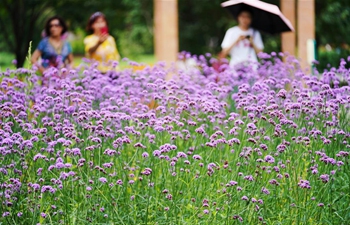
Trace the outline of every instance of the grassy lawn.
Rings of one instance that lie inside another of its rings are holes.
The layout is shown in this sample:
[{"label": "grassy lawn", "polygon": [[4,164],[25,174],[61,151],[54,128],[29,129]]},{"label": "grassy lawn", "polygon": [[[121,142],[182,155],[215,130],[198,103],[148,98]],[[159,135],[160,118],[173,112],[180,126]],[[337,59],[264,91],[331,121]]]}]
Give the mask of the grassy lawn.
[{"label": "grassy lawn", "polygon": [[12,64],[12,60],[16,57],[13,54],[5,52],[0,52],[0,71],[2,71],[6,69],[7,68],[13,69],[16,67]]},{"label": "grassy lawn", "polygon": [[[8,68],[13,69],[16,67],[12,64],[12,60],[15,58],[14,54],[4,52],[0,52],[0,71],[4,71]],[[155,56],[153,55],[141,55],[137,56],[134,56],[129,58],[130,60],[135,61],[140,63],[144,63],[149,65],[153,65],[156,61]],[[75,56],[74,59],[74,65],[77,66],[81,64],[83,56]],[[120,68],[123,69],[128,68],[130,67],[127,62],[121,60],[120,64]],[[24,66],[25,68],[29,66],[27,61]]]}]

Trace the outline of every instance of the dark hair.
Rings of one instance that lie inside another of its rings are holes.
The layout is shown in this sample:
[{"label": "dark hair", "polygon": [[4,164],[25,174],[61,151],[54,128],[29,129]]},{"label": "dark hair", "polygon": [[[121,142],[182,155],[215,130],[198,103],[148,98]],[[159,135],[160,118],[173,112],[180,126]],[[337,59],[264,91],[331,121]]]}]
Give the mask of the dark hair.
[{"label": "dark hair", "polygon": [[50,25],[53,20],[58,20],[60,25],[62,28],[61,36],[62,35],[68,30],[66,29],[68,29],[66,24],[64,20],[60,17],[58,16],[54,16],[50,18],[49,18],[46,23],[45,28],[45,32],[46,36],[50,36],[51,35],[50,30]]},{"label": "dark hair", "polygon": [[103,13],[99,12],[96,12],[92,14],[89,19],[87,25],[86,29],[89,33],[93,33],[95,31],[92,29],[92,25],[95,23],[98,18],[103,18],[105,20],[107,27],[108,25],[108,23],[106,17]]},{"label": "dark hair", "polygon": [[239,15],[244,12],[248,12],[251,16],[252,18],[253,16],[253,10],[250,8],[252,7],[242,6],[239,10],[237,14],[236,20],[237,18],[238,20]]}]

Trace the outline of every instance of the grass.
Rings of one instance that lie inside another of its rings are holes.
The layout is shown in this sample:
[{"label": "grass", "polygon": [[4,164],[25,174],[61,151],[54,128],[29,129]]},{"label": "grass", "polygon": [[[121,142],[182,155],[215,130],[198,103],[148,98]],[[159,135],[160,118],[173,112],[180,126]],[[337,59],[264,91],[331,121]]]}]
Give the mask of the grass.
[{"label": "grass", "polygon": [[[12,60],[15,59],[15,55],[11,53],[5,52],[1,52],[0,55],[0,71],[4,71],[9,68],[10,69],[15,69],[15,67],[12,63]],[[134,56],[130,57],[130,58],[126,56],[126,58],[130,59],[131,61],[135,61],[140,63],[144,63],[149,65],[153,65],[156,61],[155,56],[152,54],[143,54],[145,55]],[[83,56],[79,55],[78,55],[74,57],[74,66],[77,66],[81,64]],[[120,64],[120,68],[123,69],[128,68],[130,67],[127,62],[121,60]],[[24,66],[25,69],[28,65],[28,62],[26,62]]]},{"label": "grass", "polygon": [[0,55],[0,71],[2,71],[8,68],[13,69],[16,67],[12,64],[12,60],[15,58],[14,54],[9,53],[5,52],[1,52]]}]

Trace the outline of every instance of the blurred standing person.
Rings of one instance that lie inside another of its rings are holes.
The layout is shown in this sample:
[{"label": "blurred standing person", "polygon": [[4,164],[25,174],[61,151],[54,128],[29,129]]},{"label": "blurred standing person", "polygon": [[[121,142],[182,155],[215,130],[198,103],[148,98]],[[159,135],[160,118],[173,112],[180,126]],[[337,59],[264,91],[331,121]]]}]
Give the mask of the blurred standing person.
[{"label": "blurred standing person", "polygon": [[[32,64],[36,65],[39,71],[43,74],[45,70],[51,67],[59,68],[64,66],[67,67],[72,67],[73,62],[73,58],[72,49],[70,45],[63,37],[67,30],[67,26],[63,19],[58,16],[55,16],[48,19],[45,26],[45,36],[40,42],[37,48],[34,52],[31,59]],[[42,58],[41,64],[37,64],[40,57]]]},{"label": "blurred standing person", "polygon": [[[221,57],[231,56],[230,66],[238,70],[244,69],[244,67],[248,67],[250,63],[251,64],[257,63],[257,54],[262,51],[264,47],[260,32],[250,27],[252,20],[253,15],[251,10],[248,8],[242,8],[237,16],[238,26],[231,27],[226,33],[224,39],[221,45],[222,48]],[[253,69],[257,67],[253,65]]]},{"label": "blurred standing person", "polygon": [[85,50],[87,57],[98,62],[99,64],[97,68],[104,74],[108,73],[109,77],[114,77],[113,73],[115,72],[115,64],[113,67],[113,61],[118,61],[120,58],[117,48],[115,40],[108,32],[108,24],[106,18],[104,14],[100,12],[95,12],[97,13],[92,14],[88,21],[87,27],[87,31],[92,34],[86,36],[84,40]]}]

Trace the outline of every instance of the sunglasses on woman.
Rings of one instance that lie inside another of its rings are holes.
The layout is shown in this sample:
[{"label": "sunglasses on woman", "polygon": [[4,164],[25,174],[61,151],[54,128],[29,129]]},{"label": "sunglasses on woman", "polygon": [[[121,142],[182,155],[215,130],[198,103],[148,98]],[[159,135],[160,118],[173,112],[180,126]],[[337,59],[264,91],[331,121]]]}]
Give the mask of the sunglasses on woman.
[{"label": "sunglasses on woman", "polygon": [[50,28],[55,27],[61,27],[61,24],[50,24],[49,28],[50,26]]}]

